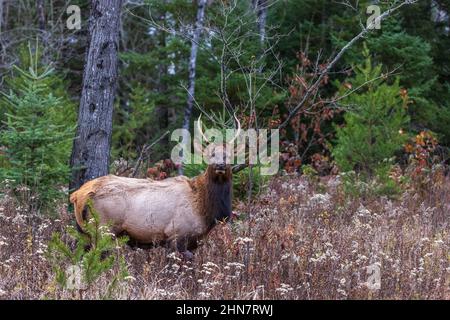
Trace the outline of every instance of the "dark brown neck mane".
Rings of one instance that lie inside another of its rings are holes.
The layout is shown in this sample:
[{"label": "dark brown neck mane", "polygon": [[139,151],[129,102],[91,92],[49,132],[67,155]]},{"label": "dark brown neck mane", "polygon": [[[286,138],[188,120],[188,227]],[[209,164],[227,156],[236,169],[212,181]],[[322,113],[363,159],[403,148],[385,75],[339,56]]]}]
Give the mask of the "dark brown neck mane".
[{"label": "dark brown neck mane", "polygon": [[219,176],[215,173],[213,169],[209,166],[205,173],[193,179],[191,184],[196,195],[199,210],[201,215],[205,218],[205,222],[209,230],[219,221],[228,220],[231,216],[232,210],[231,206],[232,194],[232,189],[231,168],[227,168],[225,175]]}]

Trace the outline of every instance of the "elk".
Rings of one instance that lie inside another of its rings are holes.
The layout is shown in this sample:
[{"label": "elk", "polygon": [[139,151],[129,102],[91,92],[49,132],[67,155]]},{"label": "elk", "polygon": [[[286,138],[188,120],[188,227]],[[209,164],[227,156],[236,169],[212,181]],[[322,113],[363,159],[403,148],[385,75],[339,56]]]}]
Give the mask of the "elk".
[{"label": "elk", "polygon": [[[232,199],[232,169],[227,160],[228,154],[225,145],[216,145],[210,148],[208,166],[205,172],[191,179],[184,176],[170,178],[160,181],[122,177],[110,175],[100,177],[86,183],[70,196],[70,201],[74,206],[75,216],[78,229],[83,233],[83,226],[88,214],[85,203],[91,198],[95,211],[99,214],[100,223],[111,226],[111,231],[117,235],[127,235],[136,246],[145,247],[159,245],[168,245],[183,253],[188,253],[197,248],[198,241],[206,236],[218,221],[229,220],[232,213],[231,203]],[[238,137],[241,127],[236,117],[238,127],[237,132],[228,145],[232,145],[233,141]],[[198,125],[202,136],[206,139],[202,131],[199,118]]]}]

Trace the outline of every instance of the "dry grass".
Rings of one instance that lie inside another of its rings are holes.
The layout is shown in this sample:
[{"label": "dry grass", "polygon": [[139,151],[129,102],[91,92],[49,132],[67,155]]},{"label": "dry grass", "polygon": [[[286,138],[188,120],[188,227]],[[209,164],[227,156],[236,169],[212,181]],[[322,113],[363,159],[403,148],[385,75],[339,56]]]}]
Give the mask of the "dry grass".
[{"label": "dry grass", "polygon": [[[450,299],[449,235],[450,180],[423,193],[406,192],[396,201],[380,198],[369,200],[351,200],[345,198],[335,176],[319,182],[311,182],[305,178],[280,177],[271,181],[265,193],[259,196],[249,211],[244,203],[237,203],[234,208],[239,217],[234,223],[216,227],[196,253],[194,260],[188,262],[181,260],[179,255],[162,248],[147,250],[125,248],[124,253],[132,278],[121,286],[115,297],[129,299]],[[0,205],[0,299],[78,298],[80,292],[60,289],[56,286],[52,271],[43,254],[52,231],[61,231],[65,225],[73,222],[63,206],[56,208],[58,220],[32,216],[6,195]],[[367,267],[380,265],[381,286],[379,290],[369,289]],[[108,278],[104,277],[93,287],[82,294],[84,298],[100,298]]]}]

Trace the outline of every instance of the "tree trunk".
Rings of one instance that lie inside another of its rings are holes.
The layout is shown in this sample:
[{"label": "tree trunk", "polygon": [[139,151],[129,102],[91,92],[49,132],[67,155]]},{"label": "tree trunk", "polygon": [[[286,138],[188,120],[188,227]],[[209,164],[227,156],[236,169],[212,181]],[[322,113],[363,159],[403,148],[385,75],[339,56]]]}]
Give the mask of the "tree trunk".
[{"label": "tree trunk", "polygon": [[[158,90],[160,95],[167,97],[167,68],[166,62],[167,60],[167,54],[165,49],[166,45],[166,33],[164,30],[160,30],[159,39],[159,47],[162,48],[160,55],[160,62],[158,68]],[[158,119],[159,124],[160,134],[164,133],[167,129],[169,125],[169,114],[168,110],[167,99],[164,99],[164,102],[159,102],[156,111]],[[164,159],[170,157],[169,144],[169,136],[166,136],[160,140],[160,142],[162,151],[161,155]],[[161,25],[164,25],[166,18],[166,14],[165,12],[160,16],[160,21]],[[165,8],[166,2],[164,0],[164,4],[163,8]]]},{"label": "tree trunk", "polygon": [[449,21],[449,17],[448,12],[445,10],[449,8],[445,8],[439,1],[434,0],[430,2],[431,20],[435,23],[440,23],[447,22]]},{"label": "tree trunk", "polygon": [[[194,32],[193,37],[191,43],[191,49],[188,72],[189,71],[188,87],[188,91],[187,104],[185,109],[183,125],[183,129],[189,130],[190,122],[193,106],[195,94],[196,65],[198,48],[200,37],[203,26],[206,4],[207,0],[198,0],[197,14],[196,19]],[[183,174],[183,167],[180,165],[179,174]],[[187,138],[188,137],[183,137],[183,140]]]},{"label": "tree trunk", "polygon": [[77,132],[73,147],[71,160],[72,172],[72,177],[70,185],[71,190],[76,189],[86,182],[97,177],[107,175],[109,166],[112,125],[113,106],[117,80],[117,63],[120,16],[122,4],[122,0],[92,0],[91,5],[89,31],[89,42],[84,69],[82,93],[79,110]]},{"label": "tree trunk", "polygon": [[46,20],[45,13],[44,0],[36,0],[36,11],[38,18],[38,28],[40,31],[40,35],[41,39],[40,42],[43,48],[42,55],[43,62],[47,64],[50,63],[50,57],[47,50],[48,45],[49,35],[46,31]]},{"label": "tree trunk", "polygon": [[3,4],[4,0],[0,0],[0,35],[2,31],[3,19]]},{"label": "tree trunk", "polygon": [[41,31],[45,31],[45,17],[44,4],[44,0],[36,0],[36,9],[38,17],[38,23],[40,32]]},{"label": "tree trunk", "polygon": [[266,29],[267,11],[269,3],[269,0],[253,0],[252,3],[258,19],[258,32],[259,32],[261,47],[264,44],[266,36]]},{"label": "tree trunk", "polygon": [[[4,63],[5,54],[3,44],[3,32],[2,34],[3,28],[2,30],[3,22],[3,5],[4,0],[0,0],[0,65],[3,65]],[[0,83],[3,83],[3,75],[0,75]]]}]

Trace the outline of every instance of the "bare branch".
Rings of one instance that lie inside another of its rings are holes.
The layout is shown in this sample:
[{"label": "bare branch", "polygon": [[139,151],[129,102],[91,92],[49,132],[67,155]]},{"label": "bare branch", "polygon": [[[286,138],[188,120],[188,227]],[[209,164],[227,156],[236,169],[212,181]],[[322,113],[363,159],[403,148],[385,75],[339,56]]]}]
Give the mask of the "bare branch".
[{"label": "bare branch", "polygon": [[321,82],[325,75],[327,75],[330,71],[342,57],[347,50],[351,47],[359,40],[364,37],[367,33],[371,31],[372,26],[376,25],[378,22],[383,20],[389,16],[394,12],[403,6],[409,4],[415,3],[417,0],[406,0],[395,6],[393,6],[371,22],[372,23],[365,28],[357,35],[346,44],[336,55],[333,59],[321,73],[313,85],[308,89],[303,98],[294,109],[290,112],[288,116],[285,120],[279,127],[279,129],[286,127],[289,123],[289,122],[297,113],[303,106]]},{"label": "bare branch", "polygon": [[[348,51],[356,42],[362,38],[371,31],[373,26],[390,16],[393,13],[402,7],[417,2],[417,0],[405,0],[401,2],[395,1],[391,7],[382,14],[375,19],[366,27],[362,29],[362,31],[349,41],[334,57],[324,70],[321,71],[318,77],[314,83],[308,89],[299,103],[291,110],[286,118],[278,127],[278,129],[283,129],[289,124],[292,119],[301,109],[312,95],[317,95],[317,89],[324,77],[329,74],[332,69],[342,57],[346,51]],[[233,167],[233,174],[240,171],[247,167],[247,164],[241,164]],[[271,142],[271,136],[268,136],[267,142]]]},{"label": "bare branch", "polygon": [[136,177],[137,173],[142,162],[144,160],[147,158],[148,158],[148,153],[151,149],[152,147],[158,143],[171,132],[169,131],[167,131],[156,140],[152,143],[149,145],[144,145],[142,148],[138,159],[133,170],[132,178]]}]

